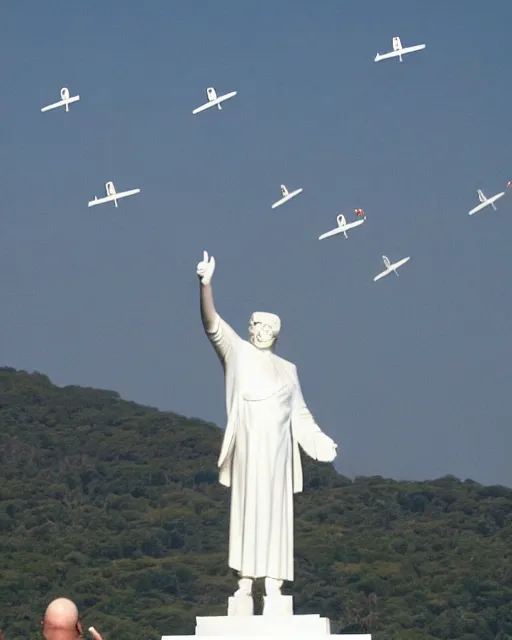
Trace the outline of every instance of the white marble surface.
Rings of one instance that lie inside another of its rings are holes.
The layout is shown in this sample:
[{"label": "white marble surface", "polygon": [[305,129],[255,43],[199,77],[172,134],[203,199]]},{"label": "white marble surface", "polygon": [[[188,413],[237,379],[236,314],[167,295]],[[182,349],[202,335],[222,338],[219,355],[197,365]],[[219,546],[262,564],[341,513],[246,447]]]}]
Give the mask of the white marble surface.
[{"label": "white marble surface", "polygon": [[[246,617],[228,616],[197,617],[195,635],[219,639],[231,638],[259,638],[268,640],[272,638],[294,637],[307,638],[311,640],[324,639],[329,636],[335,638],[345,638],[353,640],[371,640],[371,634],[339,634],[334,635],[330,633],[330,620],[314,614],[312,615],[259,615]],[[190,640],[190,636],[162,636],[161,640]]]},{"label": "white marble surface", "polygon": [[229,550],[228,565],[244,577],[294,581],[293,546],[293,494],[302,491],[302,474],[299,446],[313,459],[329,462],[336,458],[336,444],[317,425],[304,400],[296,366],[292,363],[278,356],[269,348],[258,348],[254,344],[266,344],[272,328],[254,343],[242,339],[217,313],[207,335],[224,365],[228,419],[218,462],[220,483],[231,488]]}]

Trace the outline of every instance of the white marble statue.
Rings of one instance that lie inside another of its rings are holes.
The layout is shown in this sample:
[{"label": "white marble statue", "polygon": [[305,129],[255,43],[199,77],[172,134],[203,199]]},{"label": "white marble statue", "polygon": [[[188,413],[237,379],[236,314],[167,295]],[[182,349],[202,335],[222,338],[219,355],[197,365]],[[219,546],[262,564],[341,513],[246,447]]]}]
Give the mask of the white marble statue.
[{"label": "white marble statue", "polygon": [[240,576],[235,598],[251,596],[253,579],[264,578],[267,597],[280,596],[283,581],[293,581],[293,494],[302,491],[303,484],[299,445],[312,459],[329,462],[335,459],[337,446],[317,425],[304,400],[295,365],[276,355],[274,349],[281,325],[279,317],[270,313],[254,312],[249,320],[249,341],[242,339],[216,312],[210,281],[215,269],[215,259],[204,252],[203,260],[196,266],[200,282],[200,302],[202,322],[206,333],[223,364],[225,379],[227,422],[218,464],[220,483],[231,488],[229,548],[229,564]]}]

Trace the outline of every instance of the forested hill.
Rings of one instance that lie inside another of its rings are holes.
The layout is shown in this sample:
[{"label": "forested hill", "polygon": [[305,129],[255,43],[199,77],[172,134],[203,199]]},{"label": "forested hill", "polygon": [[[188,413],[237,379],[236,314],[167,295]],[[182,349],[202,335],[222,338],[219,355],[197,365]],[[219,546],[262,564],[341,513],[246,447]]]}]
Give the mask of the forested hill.
[{"label": "forested hill", "polygon": [[[115,392],[53,385],[46,376],[0,368],[0,628],[4,628],[6,640],[40,638],[39,620],[50,599],[63,594],[74,599],[82,611],[85,628],[93,624],[104,633],[105,640],[158,640],[162,634],[194,634],[195,615],[225,615],[228,598],[236,588],[236,579],[227,566],[228,490],[218,484],[216,462],[223,431],[211,424],[124,401]],[[336,473],[331,465],[308,462],[305,457],[305,492],[296,498],[296,581],[292,586],[296,613],[319,613],[332,619],[333,632],[353,633],[371,631],[375,640],[408,639],[500,640],[512,637],[512,490],[448,477],[430,482],[399,482],[379,477],[359,478],[352,482]]]}]

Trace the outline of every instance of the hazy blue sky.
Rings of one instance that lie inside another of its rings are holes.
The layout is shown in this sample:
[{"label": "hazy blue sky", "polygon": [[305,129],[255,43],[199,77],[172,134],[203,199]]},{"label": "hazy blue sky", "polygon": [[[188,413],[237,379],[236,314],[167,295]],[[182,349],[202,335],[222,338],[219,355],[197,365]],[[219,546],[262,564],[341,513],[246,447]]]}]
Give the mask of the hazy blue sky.
[{"label": "hazy blue sky", "polygon": [[[372,474],[421,480],[446,474],[512,486],[511,359],[512,193],[500,201],[497,208],[469,218],[478,186],[491,196],[512,180],[511,41],[512,5],[509,0],[488,1],[238,0],[65,0],[11,0],[2,4],[0,29],[1,131],[0,329],[3,365],[46,372],[57,385],[76,384],[117,390],[125,398],[225,425],[222,369],[200,326],[196,265],[206,248],[217,260],[214,288],[218,310],[243,336],[252,310],[276,311],[283,322],[279,353],[297,364],[306,400],[322,428],[339,442],[338,470],[350,476]],[[351,217],[356,206],[366,210],[368,221],[348,236],[318,241],[319,234],[332,228],[340,211]],[[87,208],[87,201],[103,194],[108,179],[120,190],[140,187],[142,193],[119,204]],[[239,93],[223,108],[193,116],[191,110],[205,101],[206,86]],[[427,49],[404,58],[373,63],[376,52],[388,52],[395,34],[407,45],[426,43]],[[412,256],[399,274],[374,283],[383,252],[393,259]],[[62,85],[82,99],[70,109],[41,113],[39,108],[58,100]],[[298,198],[273,212],[282,183],[305,190]]]}]

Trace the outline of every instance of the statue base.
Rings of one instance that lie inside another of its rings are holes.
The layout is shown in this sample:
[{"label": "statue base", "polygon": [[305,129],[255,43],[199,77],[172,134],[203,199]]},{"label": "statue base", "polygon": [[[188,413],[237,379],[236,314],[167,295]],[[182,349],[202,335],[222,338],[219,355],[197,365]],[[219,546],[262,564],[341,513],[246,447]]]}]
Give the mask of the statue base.
[{"label": "statue base", "polygon": [[[313,640],[330,637],[343,638],[354,640],[371,640],[371,634],[330,634],[330,620],[317,614],[307,615],[280,614],[274,609],[263,615],[237,615],[202,617],[196,617],[195,636],[209,636],[218,640],[236,637],[241,638],[251,637],[280,639],[287,637],[298,637]],[[190,640],[191,636],[162,636],[161,640]]]},{"label": "statue base", "polygon": [[238,616],[196,617],[195,636],[213,636],[219,638],[223,638],[236,636],[241,637],[261,637],[306,636],[310,638],[330,636],[330,621],[317,615],[279,615],[274,609],[272,613],[247,617]]},{"label": "statue base", "polygon": [[293,616],[293,596],[287,596],[279,595],[277,596],[263,596],[263,616]]}]

